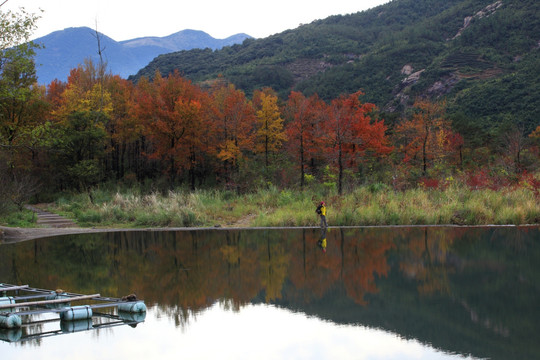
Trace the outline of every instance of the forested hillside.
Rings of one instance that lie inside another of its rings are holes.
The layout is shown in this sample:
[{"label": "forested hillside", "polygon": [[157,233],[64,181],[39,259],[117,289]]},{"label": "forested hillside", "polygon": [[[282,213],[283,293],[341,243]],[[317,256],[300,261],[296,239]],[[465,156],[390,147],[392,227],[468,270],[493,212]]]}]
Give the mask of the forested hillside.
[{"label": "forested hillside", "polygon": [[270,86],[284,99],[291,90],[301,91],[306,95],[318,94],[322,99],[329,100],[362,89],[365,93],[365,101],[374,103],[386,113],[400,113],[414,102],[417,96],[427,96],[433,99],[447,98],[450,112],[464,131],[472,126],[481,128],[483,138],[476,141],[488,141],[498,127],[505,123],[519,124],[528,134],[539,124],[540,94],[539,89],[540,65],[538,55],[540,36],[540,2],[533,0],[396,0],[370,10],[350,15],[329,17],[267,38],[247,41],[218,51],[204,50],[183,51],[158,57],[131,79],[137,81],[142,75],[152,79],[157,69],[164,75],[176,70],[199,84],[211,82],[221,75],[248,94],[261,87]]}]

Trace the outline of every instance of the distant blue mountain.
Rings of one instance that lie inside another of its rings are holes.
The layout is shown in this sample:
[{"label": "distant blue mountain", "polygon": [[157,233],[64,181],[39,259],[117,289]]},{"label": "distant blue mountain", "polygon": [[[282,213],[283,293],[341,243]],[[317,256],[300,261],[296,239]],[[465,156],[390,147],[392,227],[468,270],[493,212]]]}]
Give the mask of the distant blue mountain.
[{"label": "distant blue mountain", "polygon": [[[184,30],[165,37],[144,37],[118,42],[103,34],[99,33],[103,58],[107,63],[107,70],[113,74],[126,78],[130,75],[136,74],[138,70],[144,67],[152,60],[159,55],[182,50],[188,50],[196,48],[210,48],[215,50],[227,46],[241,43],[250,36],[246,34],[237,34],[225,39],[215,39],[203,31],[189,30]],[[39,84],[47,84],[56,79],[66,82],[70,70],[84,63],[85,59],[91,59],[97,65],[99,61],[98,48],[95,30],[86,27],[64,29],[34,40],[34,42],[41,45],[42,49],[37,49],[35,58],[37,75]]]}]

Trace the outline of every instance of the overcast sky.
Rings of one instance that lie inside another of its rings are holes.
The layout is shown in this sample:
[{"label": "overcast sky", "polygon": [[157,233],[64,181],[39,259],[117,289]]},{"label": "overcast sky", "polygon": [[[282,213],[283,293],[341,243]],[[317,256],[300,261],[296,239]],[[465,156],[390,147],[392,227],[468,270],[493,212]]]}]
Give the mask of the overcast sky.
[{"label": "overcast sky", "polygon": [[245,33],[257,38],[261,38],[306,24],[318,19],[322,19],[332,15],[348,14],[372,8],[390,1],[388,0],[269,0],[263,1],[241,0],[77,0],[8,0],[0,9],[4,11],[9,10],[17,10],[20,6],[32,13],[41,13],[41,18],[37,24],[38,28],[34,33],[33,39],[64,28],[86,26],[98,31],[118,41],[147,36],[166,36],[185,29],[202,30],[215,38],[222,39],[238,33]]}]

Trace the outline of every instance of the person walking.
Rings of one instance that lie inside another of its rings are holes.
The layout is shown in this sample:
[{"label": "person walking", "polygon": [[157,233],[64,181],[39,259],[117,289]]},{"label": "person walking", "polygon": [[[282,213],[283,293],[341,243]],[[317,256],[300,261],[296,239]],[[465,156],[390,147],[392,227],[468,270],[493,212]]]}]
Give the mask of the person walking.
[{"label": "person walking", "polygon": [[323,202],[322,200],[316,209],[316,212],[319,216],[320,214],[320,224],[321,228],[325,228],[327,227],[326,212],[326,208],[324,200]]}]

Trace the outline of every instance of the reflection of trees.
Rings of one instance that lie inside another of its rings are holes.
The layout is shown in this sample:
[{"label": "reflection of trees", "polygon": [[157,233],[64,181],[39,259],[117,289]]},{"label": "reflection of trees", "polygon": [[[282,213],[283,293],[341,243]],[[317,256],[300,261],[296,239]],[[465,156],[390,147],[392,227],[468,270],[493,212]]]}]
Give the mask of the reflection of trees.
[{"label": "reflection of trees", "polygon": [[413,278],[419,282],[418,286],[418,290],[421,294],[442,293],[449,293],[450,289],[448,275],[450,268],[447,263],[450,247],[453,243],[457,232],[444,231],[444,229],[435,227],[431,228],[420,228],[406,229],[406,235],[404,241],[400,242],[401,255],[400,268],[406,277]]},{"label": "reflection of trees", "polygon": [[290,256],[283,247],[283,243],[277,239],[277,241],[272,241],[267,233],[266,236],[266,246],[260,248],[261,280],[261,287],[265,289],[266,293],[266,303],[281,298],[281,291],[285,280],[287,276],[288,265]]},{"label": "reflection of trees", "polygon": [[223,278],[225,289],[221,297],[227,300],[228,307],[238,310],[240,306],[247,303],[253,299],[259,291],[260,287],[259,280],[255,275],[259,273],[260,265],[257,250],[254,241],[259,240],[251,236],[249,232],[228,232],[224,235],[226,239],[225,243],[221,246],[220,251],[222,255],[220,261],[225,261],[224,267]]},{"label": "reflection of trees", "polygon": [[386,237],[369,230],[362,231],[358,240],[345,241],[345,237],[341,229],[341,236],[343,256],[342,278],[348,295],[356,302],[360,304],[365,305],[364,295],[368,293],[377,293],[377,288],[375,282],[375,275],[380,276],[386,276],[389,270],[386,253],[394,246],[390,233]]},{"label": "reflection of trees", "polygon": [[343,229],[327,232],[327,241],[328,245],[326,253],[321,253],[315,246],[318,239],[318,231],[303,231],[303,241],[293,248],[293,253],[301,253],[302,257],[293,254],[292,258],[298,260],[291,262],[289,277],[297,289],[305,289],[310,291],[301,292],[304,297],[303,301],[309,302],[313,299],[320,298],[328,291],[342,283],[348,296],[359,304],[365,304],[364,294],[377,292],[375,277],[386,276],[389,270],[389,266],[387,262],[387,251],[394,247],[391,233],[381,236],[381,232],[373,229],[355,230],[348,233]]},{"label": "reflection of trees", "polygon": [[[454,344],[478,338],[482,341],[474,341],[482,351],[495,345],[499,351],[509,344],[521,343],[523,349],[538,349],[528,334],[537,333],[538,305],[537,307],[540,248],[537,244],[538,229],[488,228],[398,227],[394,228],[330,229],[327,234],[327,252],[323,253],[317,245],[320,235],[319,229],[248,231],[198,231],[168,232],[150,231],[70,236],[0,245],[0,281],[52,289],[59,287],[72,292],[96,293],[118,297],[134,292],[151,307],[156,304],[154,314],[168,318],[180,327],[187,326],[200,312],[217,303],[225,309],[237,310],[246,303],[262,301],[273,302],[337,321],[352,321],[399,329],[401,334],[411,334],[450,349],[460,348]],[[430,332],[431,326],[438,326],[438,332]],[[355,305],[365,304],[368,299],[370,307]]]},{"label": "reflection of trees", "polygon": [[289,279],[297,289],[296,296],[302,296],[300,300],[304,303],[309,303],[314,299],[320,298],[336,284],[339,278],[339,271],[333,270],[339,267],[340,258],[336,256],[335,247],[335,232],[327,232],[327,253],[322,253],[317,247],[317,241],[319,240],[320,234],[318,230],[302,230],[301,240],[297,238],[290,242],[290,250],[292,260],[289,265]]},{"label": "reflection of trees", "polygon": [[2,274],[10,274],[5,282],[22,283],[53,289],[60,287],[72,292],[88,293],[97,292],[118,297],[134,292],[150,304],[159,303],[160,310],[179,324],[185,323],[190,315],[208,307],[218,301],[235,310],[264,293],[268,302],[281,299],[288,281],[295,287],[294,296],[305,303],[318,299],[333,290],[342,287],[347,295],[358,304],[366,304],[365,295],[378,292],[376,279],[387,276],[390,268],[387,259],[390,250],[397,246],[400,253],[400,268],[403,274],[418,281],[420,293],[449,292],[448,266],[449,248],[454,240],[455,232],[437,228],[403,228],[388,230],[366,228],[353,230],[333,229],[327,233],[327,252],[323,253],[317,247],[318,229],[305,229],[298,232],[269,231],[201,231],[169,232],[147,231],[84,235],[26,242],[2,247],[3,251],[0,257]]},{"label": "reflection of trees", "polygon": [[253,300],[264,290],[267,303],[281,298],[284,284],[288,278],[297,288],[304,289],[305,299],[322,297],[326,292],[342,283],[348,293],[357,303],[363,303],[363,294],[376,292],[375,276],[384,276],[388,270],[385,253],[393,246],[389,237],[381,238],[366,232],[358,240],[342,231],[328,232],[328,253],[317,252],[318,231],[304,230],[301,241],[296,234],[276,231],[259,232],[253,231],[199,232],[118,232],[105,235],[97,234],[38,240],[5,247],[12,258],[12,266],[3,265],[2,269],[11,273],[8,279],[14,283],[28,283],[50,289],[63,288],[71,292],[86,293],[97,292],[118,297],[134,292],[150,304],[158,303],[167,315],[173,317],[179,325],[189,316],[188,310],[196,311],[206,308],[221,299],[234,309]]}]

